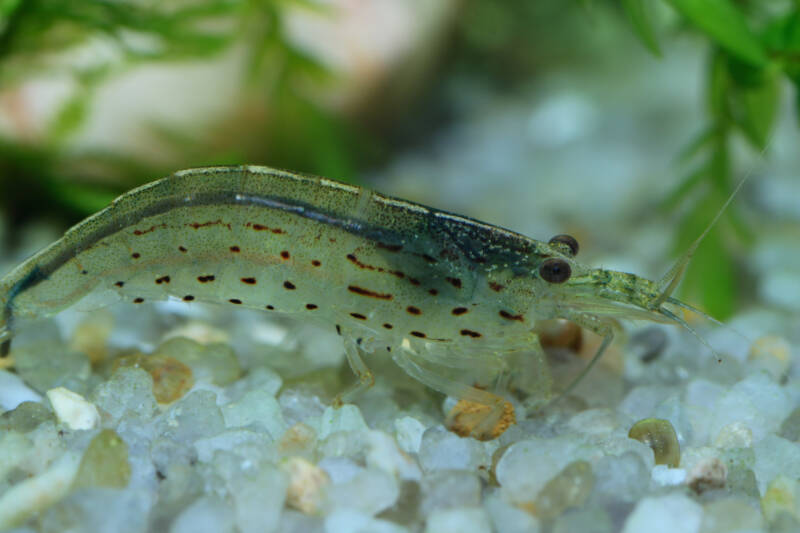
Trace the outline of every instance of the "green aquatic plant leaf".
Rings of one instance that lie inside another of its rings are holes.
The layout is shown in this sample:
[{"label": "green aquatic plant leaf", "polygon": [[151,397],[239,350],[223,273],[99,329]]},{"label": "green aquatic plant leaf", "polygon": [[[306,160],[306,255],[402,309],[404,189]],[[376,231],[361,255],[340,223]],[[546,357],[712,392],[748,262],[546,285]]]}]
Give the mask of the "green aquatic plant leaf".
[{"label": "green aquatic plant leaf", "polygon": [[738,58],[755,66],[762,66],[766,64],[768,59],[764,49],[757,37],[750,30],[746,17],[734,3],[729,0],[668,0],[671,5],[685,18],[705,33],[720,47]]},{"label": "green aquatic plant leaf", "polygon": [[627,15],[636,34],[647,49],[657,56],[661,57],[661,52],[652,23],[651,0],[622,0],[621,4]]}]

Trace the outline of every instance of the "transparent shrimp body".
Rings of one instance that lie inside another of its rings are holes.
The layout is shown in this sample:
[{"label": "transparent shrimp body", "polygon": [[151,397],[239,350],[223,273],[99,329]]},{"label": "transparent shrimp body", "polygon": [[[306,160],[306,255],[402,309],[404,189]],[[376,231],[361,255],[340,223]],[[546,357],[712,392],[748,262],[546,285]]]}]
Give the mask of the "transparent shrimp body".
[{"label": "transparent shrimp body", "polygon": [[348,361],[359,378],[356,390],[374,382],[362,356],[369,352],[388,353],[410,375],[443,393],[492,406],[502,405],[502,398],[451,376],[449,369],[496,373],[508,369],[513,354],[527,351],[536,382],[533,392],[544,398],[549,394],[548,367],[535,336],[537,325],[543,319],[566,318],[605,337],[598,356],[611,340],[615,317],[681,322],[668,307],[682,304],[667,296],[659,285],[635,275],[585,267],[576,262],[577,242],[563,235],[545,243],[478,221],[326,179],[261,167],[243,166],[184,170],[121,196],[107,208],[69,229],[63,237],[0,279],[0,304],[3,310],[0,338],[7,348],[18,320],[49,316],[94,293],[137,304],[170,297],[295,314],[332,326],[343,336]]}]

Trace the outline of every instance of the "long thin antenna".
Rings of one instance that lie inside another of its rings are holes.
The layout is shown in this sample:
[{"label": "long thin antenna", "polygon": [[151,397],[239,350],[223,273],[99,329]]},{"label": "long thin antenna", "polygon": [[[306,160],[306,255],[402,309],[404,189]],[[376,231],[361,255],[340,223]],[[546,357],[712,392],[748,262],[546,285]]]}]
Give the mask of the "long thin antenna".
[{"label": "long thin antenna", "polygon": [[[659,288],[666,286],[662,291],[658,298],[654,301],[654,305],[658,307],[668,298],[670,297],[681,281],[687,266],[702,241],[717,223],[722,215],[736,196],[743,186],[755,172],[755,164],[753,164],[747,174],[742,178],[711,221],[697,239],[691,244],[687,250],[675,263],[663,277],[659,280],[657,284]],[[759,153],[759,160],[763,159],[765,154],[773,142],[775,135],[773,134],[769,140],[764,146]]]}]

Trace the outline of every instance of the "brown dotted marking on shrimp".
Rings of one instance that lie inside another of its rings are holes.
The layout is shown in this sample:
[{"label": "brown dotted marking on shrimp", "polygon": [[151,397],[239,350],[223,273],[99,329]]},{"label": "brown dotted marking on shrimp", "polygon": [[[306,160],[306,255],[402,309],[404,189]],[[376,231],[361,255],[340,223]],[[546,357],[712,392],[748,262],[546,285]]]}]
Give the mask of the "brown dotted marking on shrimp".
[{"label": "brown dotted marking on shrimp", "polygon": [[143,303],[144,301],[144,299],[140,297],[136,297],[135,299],[134,297],[133,303],[139,304],[137,303]]},{"label": "brown dotted marking on shrimp", "polygon": [[265,307],[266,309],[271,311],[275,309],[276,308],[272,305],[266,305]]},{"label": "brown dotted marking on shrimp", "polygon": [[279,228],[271,228],[265,225],[257,223],[248,222],[244,226],[249,227],[256,231],[269,231],[275,234],[284,234],[286,233],[283,229]]},{"label": "brown dotted marking on shrimp", "polygon": [[439,293],[438,289],[432,288],[428,290],[428,293],[432,296],[437,296]]},{"label": "brown dotted marking on shrimp", "polygon": [[445,277],[446,281],[448,282],[456,288],[460,289],[461,287],[462,289],[462,281],[460,278],[452,277]]},{"label": "brown dotted marking on shrimp", "polygon": [[465,307],[457,307],[452,309],[451,314],[458,316],[468,313],[469,310]]},{"label": "brown dotted marking on shrimp", "polygon": [[193,301],[196,298],[192,295],[185,295],[182,299],[187,302]]},{"label": "brown dotted marking on shrimp", "polygon": [[319,307],[315,304],[310,303],[305,306],[307,310],[314,310],[318,308]]},{"label": "brown dotted marking on shrimp", "polygon": [[402,250],[403,246],[401,245],[395,244],[391,244],[378,241],[376,244],[377,247],[386,250],[390,252],[398,252]]},{"label": "brown dotted marking on shrimp", "polygon": [[382,327],[388,330],[394,329],[392,328],[394,327],[392,324],[388,323],[384,323],[383,325],[382,323]]},{"label": "brown dotted marking on shrimp", "polygon": [[524,316],[521,314],[516,314],[516,315],[504,310],[500,310],[498,315],[507,320],[516,321],[520,321],[520,322],[524,321]]},{"label": "brown dotted marking on shrimp", "polygon": [[311,265],[315,267],[320,267],[322,263],[319,260],[315,259],[311,261]]},{"label": "brown dotted marking on shrimp", "polygon": [[156,279],[155,282],[157,284],[166,284],[170,283],[170,276],[166,275]]},{"label": "brown dotted marking on shrimp", "polygon": [[201,223],[199,222],[194,222],[186,224],[187,226],[197,230],[201,228],[219,225],[227,227],[227,229],[231,229],[230,223],[226,223],[221,220],[222,219],[218,219],[214,221],[209,221]]},{"label": "brown dotted marking on shrimp", "polygon": [[233,245],[235,246],[230,246],[229,249],[232,253],[239,253],[241,250],[239,246]]},{"label": "brown dotted marking on shrimp", "polygon": [[418,279],[411,277],[409,277],[408,280],[412,285],[416,286],[420,286],[421,284],[421,283]]},{"label": "brown dotted marking on shrimp", "polygon": [[[376,266],[361,262],[354,254],[351,253],[346,255],[346,257],[350,262],[363,269],[374,271],[382,273],[387,273],[395,276],[401,279],[405,278],[405,274],[401,271],[393,270],[388,270],[382,267],[376,267]],[[408,279],[411,281],[411,278]]]},{"label": "brown dotted marking on shrimp", "polygon": [[154,225],[144,230],[140,230],[138,229],[133,231],[133,235],[139,236],[142,235],[155,231],[157,229],[165,229],[168,227],[165,223],[161,223],[163,224]]},{"label": "brown dotted marking on shrimp", "polygon": [[296,287],[293,283],[289,281],[285,281],[283,284],[283,287],[288,290],[294,290],[297,288]]},{"label": "brown dotted marking on shrimp", "polygon": [[496,292],[501,292],[504,288],[505,290],[506,286],[496,282],[490,281],[488,284],[490,288]]},{"label": "brown dotted marking on shrimp", "polygon": [[365,320],[368,318],[364,315],[359,313],[351,312],[350,315],[352,317],[361,320]]},{"label": "brown dotted marking on shrimp", "polygon": [[471,330],[467,329],[463,329],[459,331],[462,336],[468,336],[474,338],[479,338],[483,335],[478,332]]},{"label": "brown dotted marking on shrimp", "polygon": [[87,275],[88,274],[88,270],[85,270],[85,269],[81,271],[82,276],[83,275]]},{"label": "brown dotted marking on shrimp", "polygon": [[241,278],[241,282],[247,284],[251,285],[255,285],[257,282],[255,278],[253,277],[243,277],[245,278]]},{"label": "brown dotted marking on shrimp", "polygon": [[131,254],[131,257],[134,259],[139,259],[141,256],[141,254],[137,252],[135,252]]},{"label": "brown dotted marking on shrimp", "polygon": [[178,250],[183,253],[187,253],[188,251],[188,249],[182,245],[178,247]]},{"label": "brown dotted marking on shrimp", "polygon": [[392,300],[394,295],[387,293],[380,293],[354,285],[349,285],[348,288],[349,291],[359,295],[369,297],[386,300]]},{"label": "brown dotted marking on shrimp", "polygon": [[419,331],[414,330],[416,331],[411,331],[410,334],[416,337],[421,338],[425,338],[428,336],[424,333]]},{"label": "brown dotted marking on shrimp", "polygon": [[288,251],[284,250],[280,252],[280,255],[282,259],[286,260],[290,259],[290,254]]},{"label": "brown dotted marking on shrimp", "polygon": [[418,308],[414,306],[408,306],[406,309],[409,314],[416,315],[421,315],[422,311]]},{"label": "brown dotted marking on shrimp", "polygon": [[238,305],[243,303],[242,302],[240,299],[233,298],[228,300],[230,303]]},{"label": "brown dotted marking on shrimp", "polygon": [[124,286],[124,282],[122,281],[118,281],[114,283],[115,286],[121,288]]},{"label": "brown dotted marking on shrimp", "polygon": [[216,279],[214,275],[202,275],[197,277],[197,280],[202,283],[212,282]]}]

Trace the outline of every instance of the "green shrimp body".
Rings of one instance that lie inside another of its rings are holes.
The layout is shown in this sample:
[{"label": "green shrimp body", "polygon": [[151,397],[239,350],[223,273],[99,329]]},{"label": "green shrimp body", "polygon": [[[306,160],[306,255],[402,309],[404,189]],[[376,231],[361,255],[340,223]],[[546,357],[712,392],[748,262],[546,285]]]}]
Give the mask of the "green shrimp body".
[{"label": "green shrimp body", "polygon": [[[525,346],[541,319],[567,318],[606,336],[612,316],[672,320],[663,297],[656,283],[633,275],[582,266],[573,259],[576,251],[561,242],[544,243],[482,222],[383,195],[332,180],[254,166],[207,168],[183,171],[124,194],[106,208],[68,230],[62,238],[30,258],[0,280],[0,300],[4,322],[0,340],[9,340],[18,319],[50,316],[99,291],[120,300],[140,304],[169,297],[302,315],[335,327],[348,338],[363,339],[389,347],[423,347],[435,361],[437,353],[470,354],[488,358]],[[422,380],[446,393],[455,390],[438,380]],[[411,374],[422,378],[428,374],[401,364]],[[348,358],[358,373],[358,356]]]}]

